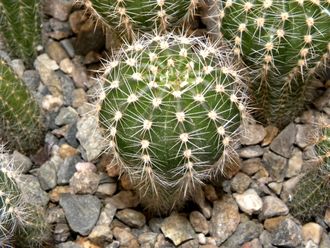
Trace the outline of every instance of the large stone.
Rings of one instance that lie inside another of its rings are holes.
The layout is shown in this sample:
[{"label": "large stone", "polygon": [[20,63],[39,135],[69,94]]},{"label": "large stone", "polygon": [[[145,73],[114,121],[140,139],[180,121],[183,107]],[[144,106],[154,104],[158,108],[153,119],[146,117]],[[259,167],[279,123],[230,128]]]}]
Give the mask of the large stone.
[{"label": "large stone", "polygon": [[99,156],[102,151],[104,147],[104,139],[99,129],[98,122],[97,118],[92,116],[88,116],[81,118],[77,123],[77,132],[76,136],[80,143],[83,149],[82,156],[88,161],[90,161],[95,159]]},{"label": "large stone", "polygon": [[32,163],[30,159],[26,156],[22,154],[15,150],[12,155],[14,169],[19,171],[23,173],[27,173],[32,167]]},{"label": "large stone", "polygon": [[110,203],[115,207],[118,209],[132,208],[137,206],[139,204],[139,200],[138,196],[131,191],[120,191],[120,192],[108,199],[106,200]]},{"label": "large stone", "polygon": [[251,178],[245,174],[240,172],[235,175],[235,176],[231,181],[231,187],[233,192],[242,193],[248,188],[251,182]]},{"label": "large stone", "polygon": [[32,175],[21,175],[20,178],[17,183],[22,192],[22,193],[31,204],[41,206],[46,206],[49,200],[48,194],[44,191],[41,188],[38,178]]},{"label": "large stone", "polygon": [[289,213],[289,209],[288,208],[283,201],[278,198],[274,196],[265,196],[263,199],[263,205],[262,210],[259,217],[262,219],[264,219],[282,215],[286,215]]},{"label": "large stone", "polygon": [[310,240],[314,242],[315,244],[319,244],[321,240],[323,231],[323,227],[316,223],[311,222],[304,225],[303,224],[302,231],[302,236],[304,241],[306,242]]},{"label": "large stone", "polygon": [[245,193],[239,194],[236,193],[232,195],[235,199],[240,209],[244,212],[250,215],[258,212],[261,210],[263,204],[262,199],[258,196],[257,192],[253,189],[249,189],[244,192]]},{"label": "large stone", "polygon": [[254,145],[260,143],[265,138],[266,134],[266,132],[263,126],[258,124],[248,124],[243,127],[243,131],[240,140],[242,145]]},{"label": "large stone", "polygon": [[100,212],[101,204],[100,200],[96,197],[91,195],[74,195],[65,193],[61,195],[60,200],[60,205],[64,210],[67,221],[72,230],[84,236],[88,235],[94,227],[99,217]]},{"label": "large stone", "polygon": [[145,225],[146,221],[146,220],[145,216],[141,213],[135,210],[131,209],[125,209],[121,210],[116,213],[116,217],[124,223],[133,228],[141,228]]},{"label": "large stone", "polygon": [[271,177],[275,180],[279,182],[283,181],[284,178],[286,174],[287,166],[287,159],[274,153],[270,151],[268,151],[264,153],[263,160],[262,160],[264,164],[266,169],[269,173]]},{"label": "large stone", "polygon": [[40,184],[40,185],[43,190],[47,190],[51,189],[55,187],[57,183],[57,169],[58,169],[55,164],[51,161],[48,161],[42,165],[38,170],[38,177]]},{"label": "large stone", "polygon": [[292,219],[288,218],[282,222],[281,223],[276,230],[275,230],[271,233],[272,241],[271,243],[276,246],[285,247],[297,247],[302,243],[301,226],[297,225]]},{"label": "large stone", "polygon": [[195,238],[196,235],[191,225],[186,217],[176,214],[172,214],[172,215],[164,219],[163,223],[161,225],[161,229],[165,236],[166,237],[173,241],[173,243],[177,246],[184,242]]},{"label": "large stone", "polygon": [[288,167],[286,173],[286,177],[289,178],[290,178],[299,174],[301,170],[303,163],[302,152],[298,149],[294,151],[292,156],[288,161]]},{"label": "large stone", "polygon": [[238,151],[240,157],[243,158],[253,158],[262,156],[264,154],[264,150],[261,146],[257,145],[253,145],[255,146],[250,146],[242,148]]},{"label": "large stone", "polygon": [[214,202],[213,205],[212,217],[210,221],[210,232],[212,236],[216,238],[216,241],[219,246],[222,243],[230,236],[234,233],[240,221],[240,216],[237,205],[234,199],[228,196],[226,196],[219,200]]},{"label": "large stone", "polygon": [[296,137],[296,131],[297,133],[296,126],[292,123],[290,123],[273,141],[270,146],[270,149],[276,153],[286,158],[290,158],[293,147]]}]

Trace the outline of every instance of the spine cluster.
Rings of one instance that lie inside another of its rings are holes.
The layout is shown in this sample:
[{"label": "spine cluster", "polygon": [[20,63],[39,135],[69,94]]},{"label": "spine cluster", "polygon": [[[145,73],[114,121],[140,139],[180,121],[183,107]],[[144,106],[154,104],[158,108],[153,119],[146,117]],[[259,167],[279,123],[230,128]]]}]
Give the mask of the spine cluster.
[{"label": "spine cluster", "polygon": [[[189,38],[170,34],[163,36],[145,37],[139,40],[132,45],[122,49],[115,60],[109,61],[105,69],[103,89],[101,96],[100,121],[105,130],[109,145],[117,162],[139,187],[140,192],[144,192],[150,204],[156,206],[155,202],[169,210],[181,196],[186,197],[196,187],[215,172],[223,171],[225,165],[224,161],[232,159],[240,121],[247,117],[245,95],[241,88],[241,70],[233,63],[231,53],[224,47],[219,49],[197,38]],[[162,204],[159,199],[167,199]],[[154,197],[155,201],[150,201],[150,197]]]},{"label": "spine cluster", "polygon": [[287,124],[303,108],[308,90],[308,80],[310,76],[318,68],[326,65],[326,61],[329,60],[330,40],[329,24],[330,20],[330,1],[298,0],[293,1],[267,0],[262,1],[246,0],[226,1],[219,1],[220,7],[220,30],[223,37],[231,41],[234,47],[234,53],[239,57],[252,69],[251,92],[258,108],[261,113],[261,119],[268,124],[276,124],[281,127]]}]

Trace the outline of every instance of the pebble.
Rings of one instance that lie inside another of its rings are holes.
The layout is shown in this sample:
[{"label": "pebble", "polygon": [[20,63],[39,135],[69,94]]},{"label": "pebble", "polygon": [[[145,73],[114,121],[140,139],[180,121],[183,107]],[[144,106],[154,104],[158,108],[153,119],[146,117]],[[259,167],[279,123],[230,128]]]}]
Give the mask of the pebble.
[{"label": "pebble", "polygon": [[292,157],[288,160],[288,165],[286,173],[286,177],[289,178],[290,178],[299,174],[301,171],[303,163],[302,153],[300,150],[296,149],[293,153]]},{"label": "pebble", "polygon": [[62,21],[66,21],[68,18],[72,8],[73,4],[76,1],[74,0],[55,0],[57,1],[51,0],[45,0],[43,9],[44,13],[58,19]]},{"label": "pebble", "polygon": [[243,244],[242,247],[243,248],[261,248],[263,247],[259,239],[256,238],[252,240]]},{"label": "pebble", "polygon": [[278,228],[271,233],[271,243],[276,246],[285,247],[297,247],[302,243],[301,228],[300,226],[295,223],[292,219],[288,218],[287,217],[278,227]]},{"label": "pebble", "polygon": [[104,140],[98,126],[98,121],[95,117],[89,116],[91,117],[82,117],[77,123],[77,132],[76,136],[80,143],[83,149],[82,155],[85,160],[90,161],[94,160],[95,159],[99,156],[103,149],[104,145]]},{"label": "pebble", "polygon": [[249,189],[244,192],[245,193],[240,194],[234,193],[233,196],[235,199],[241,211],[242,211],[248,214],[249,215],[257,213],[261,210],[263,205],[263,201],[262,200],[254,189]]},{"label": "pebble", "polygon": [[292,123],[291,123],[283,129],[280,133],[273,141],[270,145],[270,149],[277,154],[282,156],[285,158],[290,158],[292,151],[294,142],[295,144],[296,135],[297,129],[296,131],[296,126]]},{"label": "pebble", "polygon": [[25,67],[23,61],[20,59],[13,59],[12,61],[11,59],[10,65],[19,78],[22,78],[25,70]]},{"label": "pebble", "polygon": [[77,149],[76,149],[73,147],[67,144],[62,144],[60,147],[58,152],[60,157],[63,159],[65,159],[71,157],[76,156],[78,153]]},{"label": "pebble", "polygon": [[270,151],[266,151],[264,155],[262,160],[264,164],[266,169],[269,173],[272,178],[278,182],[279,182],[283,181],[286,173],[287,165],[287,159],[274,153]]},{"label": "pebble", "polygon": [[47,35],[48,35],[55,40],[59,41],[63,39],[67,38],[72,35],[72,30],[71,32],[70,26],[68,22],[64,22],[59,20],[55,18],[50,18],[48,22],[44,22],[45,28],[46,30],[47,28]]},{"label": "pebble", "polygon": [[135,210],[131,209],[124,209],[119,211],[118,211],[115,216],[121,221],[130,227],[135,228],[141,228],[146,224],[146,220],[145,216],[141,213]]},{"label": "pebble", "polygon": [[316,223],[311,222],[302,226],[302,236],[304,241],[306,242],[310,240],[314,242],[316,245],[320,244],[321,238],[323,233],[323,229],[320,225]]},{"label": "pebble", "polygon": [[70,234],[70,229],[68,225],[64,223],[58,223],[55,225],[54,232],[54,237],[55,241],[60,242],[64,242],[69,238]]},{"label": "pebble", "polygon": [[173,213],[175,214],[172,214],[168,217],[164,219],[163,223],[161,225],[161,229],[164,235],[172,241],[177,246],[184,242],[194,238],[197,236],[196,235],[190,223],[187,218],[181,215],[177,214]]},{"label": "pebble", "polygon": [[289,213],[289,209],[288,208],[283,201],[278,198],[274,196],[266,196],[262,199],[263,201],[263,205],[262,210],[259,217],[262,219],[264,219],[282,215],[286,215]]},{"label": "pebble", "polygon": [[58,169],[56,165],[53,161],[50,160],[45,163],[38,169],[38,173],[37,173],[40,185],[43,190],[49,190],[55,187],[57,183],[57,171]]},{"label": "pebble", "polygon": [[106,200],[109,202],[118,209],[132,208],[136,207],[139,203],[138,198],[138,196],[131,191],[120,191],[120,192],[108,199]]},{"label": "pebble", "polygon": [[72,105],[75,109],[76,108],[80,107],[83,103],[87,102],[87,97],[85,91],[81,88],[77,89],[75,89],[72,94]]},{"label": "pebble", "polygon": [[59,113],[55,119],[55,124],[59,126],[67,124],[71,124],[77,121],[78,117],[78,114],[74,108],[70,107],[62,107]]},{"label": "pebble", "polygon": [[78,62],[74,61],[73,62],[73,66],[74,64],[73,70],[71,75],[75,84],[76,87],[79,88],[85,88],[88,83],[88,77],[86,72],[86,68]]},{"label": "pebble", "polygon": [[243,130],[242,134],[240,138],[240,141],[242,145],[255,145],[259,143],[264,140],[265,136],[266,136],[266,132],[263,126],[258,124],[249,124],[244,126],[243,125]]},{"label": "pebble", "polygon": [[80,156],[76,155],[78,156],[69,157],[65,159],[63,164],[59,167],[57,174],[57,183],[58,185],[62,185],[69,184],[69,181],[76,171],[75,165],[79,162],[81,162],[82,161],[80,157]]},{"label": "pebble", "polygon": [[196,233],[201,233],[205,234],[205,235],[209,233],[209,225],[207,220],[204,216],[203,214],[198,211],[192,211],[189,215],[189,220]]},{"label": "pebble", "polygon": [[135,247],[138,248],[139,246],[138,240],[137,239],[131,232],[124,228],[116,227],[113,230],[113,234],[114,238],[120,242],[120,247],[135,248]]},{"label": "pebble", "polygon": [[263,165],[260,158],[251,158],[253,159],[249,159],[245,160],[242,162],[241,171],[250,176],[251,176],[257,172]]},{"label": "pebble", "polygon": [[295,143],[302,149],[305,149],[306,147],[314,144],[317,143],[318,139],[318,135],[317,128],[314,126],[316,125],[308,124],[301,125],[303,124],[297,124],[297,131],[295,139]]},{"label": "pebble", "polygon": [[68,186],[57,186],[49,192],[50,201],[54,203],[55,203],[59,202],[60,198],[60,195],[64,193],[72,193],[72,189]]},{"label": "pebble", "polygon": [[57,64],[61,64],[60,63],[63,59],[68,58],[68,55],[65,50],[61,45],[59,42],[55,41],[50,41],[46,46],[46,51],[50,58],[56,61]]},{"label": "pebble", "polygon": [[237,227],[240,221],[240,216],[237,205],[234,199],[228,196],[225,196],[220,200],[213,202],[213,206],[212,215],[210,222],[210,234],[216,239],[217,245],[222,243],[229,237],[233,234]]},{"label": "pebble", "polygon": [[70,241],[63,243],[59,244],[56,248],[84,248],[78,244],[71,241]]},{"label": "pebble", "polygon": [[273,126],[269,125],[271,126],[267,126],[265,129],[266,134],[264,139],[261,144],[263,146],[268,146],[273,140],[277,135],[279,130],[278,129],[277,127]]},{"label": "pebble", "polygon": [[88,239],[92,241],[92,242],[101,246],[102,245],[106,243],[104,242],[111,242],[113,238],[113,235],[110,226],[106,225],[96,225],[88,236]]},{"label": "pebble", "polygon": [[100,212],[101,204],[100,200],[96,197],[91,195],[74,195],[65,193],[60,196],[59,204],[64,210],[66,218],[72,230],[84,236],[90,233],[94,227],[99,217]]},{"label": "pebble", "polygon": [[231,188],[233,192],[242,193],[248,188],[251,182],[251,178],[245,174],[240,172],[235,175],[235,176],[231,181]]},{"label": "pebble", "polygon": [[274,191],[272,192],[274,192],[278,195],[280,194],[283,186],[283,183],[273,182],[272,182],[268,184],[268,187]]},{"label": "pebble", "polygon": [[156,242],[158,234],[156,233],[150,232],[146,232],[141,234],[138,236],[138,241],[142,248],[143,247],[153,247]]},{"label": "pebble", "polygon": [[57,206],[55,207],[50,207],[47,209],[46,216],[46,222],[50,224],[59,223],[66,223],[65,216],[63,209]]},{"label": "pebble", "polygon": [[26,173],[32,168],[32,161],[26,156],[15,150],[12,155],[14,169],[19,171],[25,174]]},{"label": "pebble", "polygon": [[25,83],[31,91],[37,91],[38,88],[40,84],[40,77],[37,71],[35,70],[25,70],[23,74],[22,78]]},{"label": "pebble", "polygon": [[73,58],[75,56],[75,52],[73,47],[72,42],[70,39],[64,39],[60,41],[60,42],[62,46],[70,57],[71,58]]},{"label": "pebble", "polygon": [[330,226],[330,208],[327,208],[325,212],[324,220],[325,222],[328,226],[329,228]]},{"label": "pebble", "polygon": [[61,82],[63,93],[63,97],[64,105],[67,106],[71,105],[73,100],[72,97],[72,91],[73,91],[75,86],[73,81],[70,77],[60,70],[58,70],[57,72],[56,70],[56,75],[57,75]]},{"label": "pebble", "polygon": [[255,238],[258,238],[261,233],[262,233],[263,229],[263,228],[262,224],[250,220],[239,224],[236,231],[229,237],[221,247],[226,248],[228,248],[241,247],[244,243],[249,241]]},{"label": "pebble", "polygon": [[52,95],[47,95],[43,98],[42,103],[42,108],[48,112],[57,112],[59,108],[63,105],[63,102],[62,97],[56,97]]},{"label": "pebble", "polygon": [[101,211],[97,224],[98,225],[106,225],[110,226],[110,225],[112,222],[117,210],[116,207],[111,204],[112,203],[107,203]]},{"label": "pebble", "polygon": [[272,232],[276,230],[279,226],[287,217],[285,216],[279,216],[277,217],[269,218],[264,221],[264,227],[267,231]]},{"label": "pebble", "polygon": [[73,177],[71,177],[70,182],[70,186],[75,194],[94,194],[97,190],[99,184],[100,178],[100,176],[96,173],[92,171],[88,170],[84,171],[78,171],[74,173]]},{"label": "pebble", "polygon": [[264,153],[264,151],[262,147],[258,145],[254,145],[256,146],[250,146],[243,148],[241,148],[238,152],[239,156],[242,158],[250,158],[259,157],[263,155]]}]

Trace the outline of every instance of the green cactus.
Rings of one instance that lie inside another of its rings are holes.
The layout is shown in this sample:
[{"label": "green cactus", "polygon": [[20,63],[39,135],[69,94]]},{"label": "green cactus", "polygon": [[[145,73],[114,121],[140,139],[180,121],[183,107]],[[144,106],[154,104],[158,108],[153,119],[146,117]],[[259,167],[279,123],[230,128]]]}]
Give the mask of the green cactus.
[{"label": "green cactus", "polygon": [[321,133],[319,141],[315,148],[316,153],[318,162],[320,162],[320,168],[315,168],[307,172],[304,176],[299,182],[296,189],[291,202],[289,203],[290,209],[291,214],[302,221],[310,221],[314,217],[318,216],[323,217],[326,208],[330,206],[330,125],[326,124],[325,126],[321,126]]},{"label": "green cactus", "polygon": [[1,112],[0,121],[0,139],[8,143],[8,147],[12,149],[16,149],[24,153],[36,151],[41,145],[43,138],[43,130],[41,120],[40,110],[37,103],[31,95],[23,81],[18,78],[7,64],[0,57],[0,114]]},{"label": "green cactus", "polygon": [[175,0],[156,0],[152,1],[148,0],[81,0],[77,2],[82,2],[97,20],[101,20],[103,24],[116,30],[120,35],[126,39],[131,40],[140,32],[151,32],[155,29],[161,32],[172,29],[184,20],[192,16],[197,6],[198,0],[183,0],[179,1]]},{"label": "green cactus", "polygon": [[210,44],[205,42],[198,38],[190,38],[169,34],[164,36],[146,36],[132,45],[122,49],[117,58],[107,64],[105,69],[103,90],[101,94],[100,121],[105,130],[106,136],[115,159],[136,185],[142,195],[142,200],[146,207],[154,211],[166,212],[177,203],[183,203],[183,198],[192,196],[194,188],[202,184],[204,179],[209,179],[213,172],[223,171],[225,165],[223,161],[232,159],[233,149],[241,119],[247,117],[244,93],[241,88],[241,70],[237,64],[233,64],[229,50],[223,47],[218,50]]},{"label": "green cactus", "polygon": [[299,114],[306,102],[309,88],[308,80],[318,67],[324,66],[329,58],[330,44],[330,1],[310,0],[297,0],[293,1],[271,0],[229,0],[220,2],[220,30],[223,37],[233,43],[235,54],[242,58],[247,65],[253,70],[251,84],[252,97],[260,113],[259,119],[265,123],[282,127]]},{"label": "green cactus", "polygon": [[5,39],[7,45],[13,57],[17,57],[22,59],[28,64],[26,65],[31,65],[36,55],[36,48],[38,44],[40,44],[41,35],[40,34],[41,23],[39,13],[39,5],[40,0],[0,0],[0,33],[2,33]]}]

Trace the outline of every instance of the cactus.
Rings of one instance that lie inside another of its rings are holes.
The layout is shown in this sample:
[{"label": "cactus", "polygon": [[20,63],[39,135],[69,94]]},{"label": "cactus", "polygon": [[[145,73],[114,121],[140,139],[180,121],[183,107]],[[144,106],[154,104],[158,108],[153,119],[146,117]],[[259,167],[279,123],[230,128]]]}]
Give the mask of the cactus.
[{"label": "cactus", "polygon": [[172,29],[184,20],[192,16],[197,7],[198,1],[196,0],[183,0],[179,1],[173,0],[156,0],[152,1],[148,0],[138,0],[140,1],[132,0],[78,0],[78,2],[82,2],[96,19],[101,21],[103,24],[116,30],[121,36],[130,41],[140,32],[151,32],[155,29],[161,32]]},{"label": "cactus", "polygon": [[258,1],[254,0],[229,0],[225,1],[218,1],[220,5],[220,27],[221,35],[226,39],[231,41],[234,46],[234,52],[239,57],[253,70],[251,84],[252,97],[260,113],[259,119],[265,123],[282,127],[300,113],[306,103],[309,87],[308,78],[320,67],[324,66],[329,58],[330,44],[330,31],[329,27],[330,19],[330,1],[300,0],[291,1],[269,0]]},{"label": "cactus", "polygon": [[4,60],[0,59],[0,110],[1,114],[0,119],[0,138],[9,143],[8,144],[9,148],[18,150],[25,153],[29,152],[33,152],[38,149],[43,139],[43,129],[41,123],[41,117],[38,105],[28,90],[26,86],[14,73]]},{"label": "cactus", "polygon": [[40,0],[0,0],[0,33],[2,33],[5,39],[7,45],[11,53],[16,57],[23,59],[29,66],[32,62],[36,55],[36,48],[39,43],[40,45],[40,28],[39,5]]},{"label": "cactus", "polygon": [[330,207],[330,124],[329,123],[320,126],[321,133],[318,144],[316,144],[315,149],[317,155],[317,159],[320,167],[314,168],[307,172],[299,182],[297,186],[290,205],[292,215],[301,220],[302,221],[310,221],[315,216],[322,217],[327,207]]},{"label": "cactus", "polygon": [[114,60],[107,63],[103,77],[103,90],[100,94],[100,122],[105,131],[105,135],[116,162],[129,176],[139,190],[143,204],[152,211],[166,212],[178,203],[183,203],[182,199],[191,197],[195,188],[202,184],[204,179],[208,179],[215,173],[224,170],[224,160],[231,160],[234,152],[233,147],[241,120],[247,117],[245,94],[241,87],[242,69],[232,61],[232,56],[226,47],[218,49],[199,38],[191,38],[170,34],[162,36],[145,36],[134,44],[122,49]]}]

